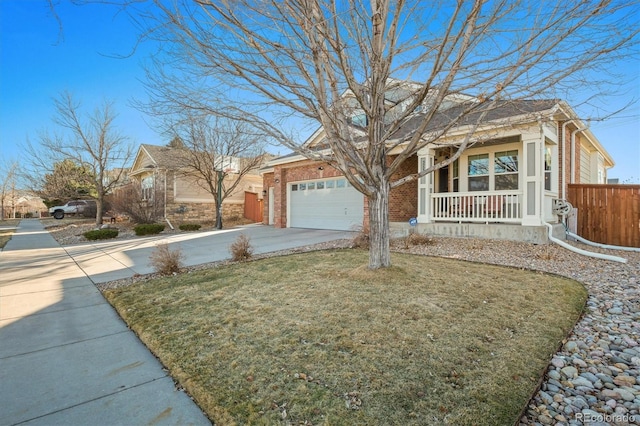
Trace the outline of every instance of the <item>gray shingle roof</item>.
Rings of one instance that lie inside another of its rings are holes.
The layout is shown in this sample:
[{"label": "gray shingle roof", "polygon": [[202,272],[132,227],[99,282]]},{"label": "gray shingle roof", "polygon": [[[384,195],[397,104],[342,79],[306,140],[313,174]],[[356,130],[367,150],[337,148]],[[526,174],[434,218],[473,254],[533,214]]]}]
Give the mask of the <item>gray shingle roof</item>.
[{"label": "gray shingle roof", "polygon": [[[485,124],[497,120],[502,120],[522,115],[550,110],[561,101],[554,99],[548,99],[546,100],[520,100],[512,101],[506,100],[497,102],[495,106],[486,111],[486,115],[480,124]],[[465,103],[439,112],[433,117],[427,128],[427,132],[434,131],[443,127],[456,117],[466,107]],[[424,114],[416,114],[394,135],[394,139],[400,139],[413,134],[424,116]],[[490,107],[490,103],[488,101],[476,111],[463,117],[456,127],[461,127],[466,125],[475,124],[485,110]],[[277,158],[276,160],[284,159],[297,156],[298,154],[294,152]],[[319,151],[329,147],[325,144],[312,148]]]},{"label": "gray shingle roof", "polygon": [[170,146],[161,146],[146,144],[141,144],[156,163],[158,167],[170,169],[178,168],[183,165],[188,155],[186,149],[169,147]]},{"label": "gray shingle roof", "polygon": [[[456,127],[474,124],[478,121],[482,113],[486,112],[486,116],[482,120],[480,124],[485,124],[497,120],[501,120],[522,115],[545,111],[554,107],[560,101],[556,100],[522,100],[512,101],[507,100],[503,101],[498,101],[496,105],[492,107],[488,101],[474,112],[466,115],[460,120]],[[433,117],[426,131],[431,131],[436,130],[445,126],[462,112],[467,106],[467,104],[461,104],[439,112]],[[398,138],[414,132],[424,115],[417,115],[412,119],[403,127],[404,131],[403,134],[398,134]]]}]

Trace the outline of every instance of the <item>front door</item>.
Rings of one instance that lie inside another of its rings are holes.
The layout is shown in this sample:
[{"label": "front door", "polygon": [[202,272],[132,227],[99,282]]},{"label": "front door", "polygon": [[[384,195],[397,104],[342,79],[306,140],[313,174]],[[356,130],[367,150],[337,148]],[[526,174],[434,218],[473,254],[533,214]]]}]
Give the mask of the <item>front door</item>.
[{"label": "front door", "polygon": [[439,169],[438,180],[438,192],[440,193],[444,193],[448,192],[448,183],[449,167],[448,165]]}]

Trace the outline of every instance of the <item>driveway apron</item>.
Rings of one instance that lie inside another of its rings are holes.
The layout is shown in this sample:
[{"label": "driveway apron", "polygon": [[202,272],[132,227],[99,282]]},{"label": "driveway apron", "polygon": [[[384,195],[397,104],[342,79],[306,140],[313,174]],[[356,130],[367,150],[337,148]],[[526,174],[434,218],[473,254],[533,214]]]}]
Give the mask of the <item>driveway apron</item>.
[{"label": "driveway apron", "polygon": [[193,401],[183,392],[178,390],[159,362],[129,329],[96,288],[93,281],[70,255],[44,229],[39,220],[23,220],[10,241],[0,253],[0,425],[33,424],[59,424],[70,425],[91,424],[130,425],[134,424],[205,425],[210,423]]}]

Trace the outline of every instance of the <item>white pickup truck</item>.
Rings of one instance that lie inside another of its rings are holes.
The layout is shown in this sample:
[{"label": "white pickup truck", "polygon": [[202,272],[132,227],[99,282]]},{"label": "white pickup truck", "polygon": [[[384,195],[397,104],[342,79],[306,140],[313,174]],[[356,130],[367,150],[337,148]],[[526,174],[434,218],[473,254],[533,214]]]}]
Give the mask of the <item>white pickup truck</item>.
[{"label": "white pickup truck", "polygon": [[65,215],[82,215],[86,213],[95,212],[95,201],[91,200],[72,200],[61,206],[54,206],[49,209],[49,214],[56,219],[63,219]]}]

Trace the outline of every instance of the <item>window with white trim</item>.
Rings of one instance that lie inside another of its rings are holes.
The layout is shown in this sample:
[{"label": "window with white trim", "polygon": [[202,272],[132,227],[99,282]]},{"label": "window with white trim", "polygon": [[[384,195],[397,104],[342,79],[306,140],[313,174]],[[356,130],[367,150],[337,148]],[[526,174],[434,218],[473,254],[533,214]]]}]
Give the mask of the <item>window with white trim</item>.
[{"label": "window with white trim", "polygon": [[549,191],[552,189],[551,180],[552,156],[552,151],[550,146],[545,147],[544,166],[544,184],[545,190]]},{"label": "window with white trim", "polygon": [[489,154],[468,155],[468,175],[469,191],[489,191]]},{"label": "window with white trim", "polygon": [[142,199],[145,200],[151,200],[153,199],[153,195],[154,177],[153,175],[149,175],[141,179]]},{"label": "window with white trim", "polygon": [[507,151],[496,152],[494,155],[494,184],[495,190],[518,190],[518,150],[511,150]]},{"label": "window with white trim", "polygon": [[459,192],[459,161],[457,158],[452,164],[452,192]]}]

